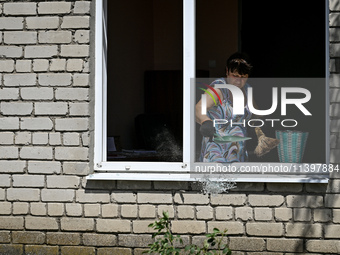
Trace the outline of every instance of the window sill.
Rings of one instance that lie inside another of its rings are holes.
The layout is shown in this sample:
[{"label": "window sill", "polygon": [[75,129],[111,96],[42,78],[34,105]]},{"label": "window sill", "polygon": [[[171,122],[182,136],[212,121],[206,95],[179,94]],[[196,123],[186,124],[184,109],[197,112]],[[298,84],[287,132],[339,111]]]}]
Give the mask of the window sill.
[{"label": "window sill", "polygon": [[[283,175],[277,174],[273,175],[267,174],[231,174],[222,178],[210,178],[210,180],[215,181],[224,181],[247,182],[255,182],[278,183],[328,183],[328,174],[308,175]],[[97,172],[86,177],[87,180],[120,180],[149,181],[184,181],[191,182],[198,181],[203,178],[194,177],[194,175],[186,173],[154,173],[128,172],[130,173],[122,172],[107,172],[99,173]]]}]

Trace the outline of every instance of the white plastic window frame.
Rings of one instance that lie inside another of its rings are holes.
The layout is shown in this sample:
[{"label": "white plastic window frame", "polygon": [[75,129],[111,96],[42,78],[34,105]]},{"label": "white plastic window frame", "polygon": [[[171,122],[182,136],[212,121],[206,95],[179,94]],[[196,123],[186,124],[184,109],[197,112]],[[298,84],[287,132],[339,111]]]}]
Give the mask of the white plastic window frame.
[{"label": "white plastic window frame", "polygon": [[[106,62],[107,40],[106,32],[107,30],[106,9],[107,0],[96,0],[95,23],[95,100],[94,106],[95,110],[94,127],[93,173],[86,177],[87,179],[94,180],[127,180],[194,181],[198,180],[190,175],[190,169],[194,167],[191,162],[194,162],[194,134],[192,131],[195,124],[193,116],[194,112],[190,95],[195,94],[190,85],[190,79],[195,77],[195,28],[196,30],[195,10],[196,0],[183,0],[183,109],[183,162],[131,162],[127,161],[113,162],[107,161],[106,146],[107,135],[106,128],[107,105],[106,76]],[[308,176],[292,176],[286,177],[279,175],[273,178],[255,178],[240,174],[233,179],[240,182],[327,182],[328,178],[324,176],[316,176],[312,178]],[[326,92],[326,105],[329,105],[329,87],[328,83],[329,63],[329,49],[328,32],[329,26],[326,20],[326,32],[325,36],[326,44],[326,84],[325,88]],[[330,146],[329,121],[326,121],[326,156],[329,160]],[[326,19],[328,19],[328,1],[326,1]],[[328,107],[326,107],[326,116],[329,116]]]}]

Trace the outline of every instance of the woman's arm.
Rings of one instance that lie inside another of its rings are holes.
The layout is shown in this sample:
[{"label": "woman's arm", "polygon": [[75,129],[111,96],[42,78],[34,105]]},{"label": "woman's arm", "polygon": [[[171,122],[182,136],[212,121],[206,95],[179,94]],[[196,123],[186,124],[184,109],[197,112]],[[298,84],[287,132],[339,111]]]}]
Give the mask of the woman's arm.
[{"label": "woman's arm", "polygon": [[[200,100],[196,105],[195,110],[196,108],[196,122],[200,124],[208,120],[212,120],[206,115],[202,115],[202,100]],[[206,99],[207,111],[215,105],[215,103],[211,96],[206,92],[204,93],[208,96],[206,96]],[[212,90],[208,89],[208,90],[212,96],[213,95],[214,98],[217,103],[218,104],[219,104],[219,100],[215,93]],[[223,98],[222,93],[220,89],[215,89],[220,98]]]}]

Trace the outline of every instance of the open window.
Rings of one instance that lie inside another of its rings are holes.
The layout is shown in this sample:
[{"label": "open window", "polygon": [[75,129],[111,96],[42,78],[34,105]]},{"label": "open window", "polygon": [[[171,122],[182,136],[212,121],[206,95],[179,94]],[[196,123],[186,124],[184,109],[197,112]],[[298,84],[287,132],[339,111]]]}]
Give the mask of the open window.
[{"label": "open window", "polygon": [[[274,11],[270,1],[234,0],[223,1],[219,0],[208,1],[200,0],[174,0],[118,1],[96,0],[96,73],[94,173],[90,178],[105,179],[193,180],[190,172],[193,168],[192,163],[197,161],[198,142],[197,144],[198,127],[194,120],[194,107],[198,97],[193,97],[196,88],[192,86],[192,78],[217,78],[225,75],[225,62],[229,55],[237,51],[243,51],[249,54],[255,67],[252,74],[255,91],[257,78],[307,78],[317,82],[312,86],[311,93],[319,96],[309,103],[315,119],[301,119],[301,128],[314,133],[305,152],[306,163],[328,163],[329,152],[328,117],[328,37],[327,6],[321,2],[311,5],[307,0],[287,3]],[[254,91],[254,98],[265,109],[270,103],[272,90],[260,92]],[[249,157],[249,162],[279,162],[277,149],[261,158]],[[274,130],[268,129],[268,136],[275,136]],[[318,118],[317,131],[311,128]],[[276,120],[279,116],[270,116]],[[314,150],[317,145],[319,152]]]}]

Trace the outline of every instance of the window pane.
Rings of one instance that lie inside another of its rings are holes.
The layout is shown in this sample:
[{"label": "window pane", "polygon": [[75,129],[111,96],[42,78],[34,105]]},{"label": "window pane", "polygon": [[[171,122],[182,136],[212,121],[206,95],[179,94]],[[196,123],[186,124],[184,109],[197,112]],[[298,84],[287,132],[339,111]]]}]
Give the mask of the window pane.
[{"label": "window pane", "polygon": [[[295,1],[289,0],[283,5],[273,11],[271,5],[272,1],[266,0],[262,1],[242,0],[241,44],[242,50],[250,54],[254,67],[251,77],[294,78],[324,78],[326,69],[325,48],[326,37],[325,29],[326,25],[325,8],[325,1],[316,1],[312,6],[308,0]],[[302,81],[309,81],[298,85],[309,90],[312,94],[312,99],[309,106],[313,117],[298,118],[300,124],[294,130],[309,131],[310,135],[303,162],[326,162],[325,126],[326,120],[325,115],[326,79],[306,79]],[[258,102],[258,106],[265,109],[271,102],[271,90],[257,90],[261,92],[254,93],[254,100]],[[250,157],[250,161],[276,161],[278,156],[272,152],[261,158]],[[290,110],[285,118],[296,118],[296,114]],[[275,130],[267,128],[266,133],[271,136],[275,135]],[[272,118],[282,118],[282,116],[272,114]],[[279,83],[275,84],[279,87],[285,87]],[[255,140],[248,142],[256,145]]]},{"label": "window pane", "polygon": [[183,35],[182,0],[143,0],[131,0],[127,1],[108,1],[108,52],[107,113],[108,160],[133,161],[182,161],[182,139],[183,135],[182,118],[183,84],[182,80],[183,70]]},{"label": "window pane", "polygon": [[208,76],[204,73],[197,72],[197,77],[221,77],[225,75],[225,66],[226,60],[230,55],[238,50],[238,38],[239,34],[238,29],[239,16],[238,11],[238,0],[208,0],[210,1],[202,0],[196,0],[196,7],[196,66],[197,70],[202,70],[208,72]]},{"label": "window pane", "polygon": [[[209,1],[203,0],[197,0],[196,5],[196,77],[200,78],[196,81],[205,83],[213,81],[213,79],[200,79],[211,77],[217,78],[225,76],[226,61],[229,56],[238,50],[239,36],[239,0],[213,0]],[[202,136],[199,130],[200,125],[196,123],[195,142],[195,160],[198,161],[201,155]],[[195,88],[196,94],[196,103],[201,99],[201,90],[196,90],[201,87],[206,88],[202,83],[197,83]]]},{"label": "window pane", "polygon": [[273,10],[272,1],[266,0],[262,1],[242,0],[242,50],[248,53],[253,60],[255,68],[254,67],[253,77],[325,77],[325,44],[326,40],[325,35],[325,1],[316,1],[312,4],[307,0],[296,1],[292,0],[285,1],[285,4],[279,6]]},{"label": "window pane", "polygon": [[[207,137],[213,134],[222,136],[222,138],[217,137],[216,142],[203,137],[200,131],[201,125],[196,124],[196,143],[195,160],[201,162],[235,162],[239,161],[260,162],[282,162],[277,148],[270,145],[271,150],[259,157],[255,150],[260,143],[254,127],[263,119],[264,123],[262,130],[267,138],[275,138],[280,130],[309,133],[308,143],[304,152],[303,162],[326,162],[326,127],[327,120],[325,116],[326,108],[326,83],[325,34],[325,1],[319,1],[312,6],[308,0],[294,1],[290,0],[283,6],[274,10],[271,1],[267,0],[262,1],[244,0],[227,1],[215,0],[209,1],[197,0],[196,68],[209,73],[205,76],[197,70],[197,79],[191,83],[195,86],[196,96],[195,101],[205,114],[198,115],[199,122],[207,121],[207,116],[211,119],[228,122],[212,127],[211,121],[203,125],[203,133]],[[236,79],[242,77],[232,74],[226,79],[226,61],[230,55],[237,51],[244,52],[249,55],[253,68],[247,83],[244,87],[242,98],[248,106],[248,88],[252,88],[254,92],[251,96],[259,110],[269,109],[273,103],[272,91],[273,87],[277,88],[279,105],[276,111],[258,116],[254,114],[232,114],[233,106],[233,98],[225,87],[220,92],[220,104],[215,91],[202,92],[208,89],[208,85],[215,81],[216,84],[231,83],[231,78]],[[306,107],[313,115],[308,117],[298,108],[293,105],[288,105],[287,112],[283,114],[280,108],[281,90],[287,87],[293,90],[286,97],[298,101],[305,96],[302,91],[294,92],[294,88],[303,88],[312,94],[311,99],[304,102]],[[264,119],[282,120],[284,124],[273,126]],[[210,111],[203,107],[203,98],[210,98]],[[240,122],[242,127],[241,131],[230,124],[231,121]],[[242,141],[231,136],[244,136],[252,139]],[[299,124],[295,126],[286,120],[296,120]],[[243,121],[247,116],[250,124],[242,125]],[[237,152],[237,158],[233,156],[232,152]],[[244,156],[239,152],[247,151]],[[203,80],[199,77],[210,77]],[[211,98],[216,99],[214,105]],[[254,120],[259,120],[254,125]]]}]

